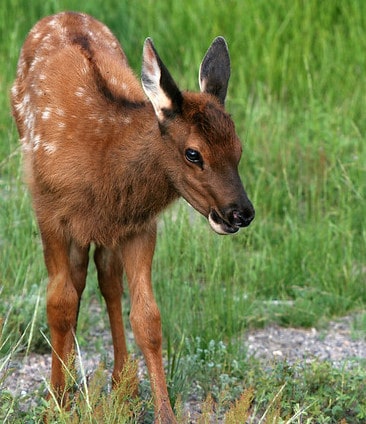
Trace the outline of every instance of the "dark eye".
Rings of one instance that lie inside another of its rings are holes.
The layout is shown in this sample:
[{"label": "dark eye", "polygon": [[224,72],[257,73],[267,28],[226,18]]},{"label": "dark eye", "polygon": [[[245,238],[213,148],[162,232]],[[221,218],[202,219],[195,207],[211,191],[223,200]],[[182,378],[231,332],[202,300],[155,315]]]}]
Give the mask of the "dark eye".
[{"label": "dark eye", "polygon": [[196,150],[188,148],[185,152],[185,156],[188,161],[192,163],[197,164],[201,166],[203,165],[203,160],[201,154]]}]

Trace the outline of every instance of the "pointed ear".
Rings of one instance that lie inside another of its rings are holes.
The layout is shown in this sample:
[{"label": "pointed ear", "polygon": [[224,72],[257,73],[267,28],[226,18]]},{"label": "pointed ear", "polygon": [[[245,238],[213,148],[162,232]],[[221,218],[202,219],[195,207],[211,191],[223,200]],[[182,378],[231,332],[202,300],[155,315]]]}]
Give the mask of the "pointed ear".
[{"label": "pointed ear", "polygon": [[183,99],[182,94],[165,66],[159,56],[155,48],[151,39],[147,38],[145,41],[143,51],[142,76],[141,78],[143,89],[153,105],[156,115],[161,124],[164,120],[181,112]]},{"label": "pointed ear", "polygon": [[205,56],[201,64],[199,74],[199,82],[201,91],[215,95],[223,106],[224,105],[230,76],[230,59],[227,44],[223,37],[217,37],[212,43]]}]

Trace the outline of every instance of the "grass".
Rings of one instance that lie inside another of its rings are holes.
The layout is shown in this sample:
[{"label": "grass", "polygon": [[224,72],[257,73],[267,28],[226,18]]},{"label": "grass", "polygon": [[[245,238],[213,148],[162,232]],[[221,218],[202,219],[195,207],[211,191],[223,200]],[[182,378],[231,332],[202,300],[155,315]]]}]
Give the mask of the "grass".
[{"label": "grass", "polygon": [[[189,375],[197,376],[203,400],[210,392],[212,397],[206,404],[208,417],[213,402],[227,405],[227,400],[242,399],[234,408],[235,414],[246,414],[250,403],[254,415],[278,417],[286,422],[297,415],[305,422],[357,422],[365,417],[365,406],[356,394],[364,390],[362,369],[338,370],[319,363],[312,368],[289,368],[276,364],[268,375],[246,357],[237,341],[246,329],[274,322],[288,326],[320,326],[334,317],[366,309],[365,271],[366,241],[365,220],[366,164],[364,111],[366,86],[366,3],[361,0],[308,1],[186,1],[183,8],[181,1],[95,1],[82,4],[73,0],[28,3],[23,0],[4,0],[0,13],[0,66],[1,93],[0,98],[0,285],[1,305],[0,370],[5,370],[11,358],[20,352],[49,352],[49,347],[42,333],[48,334],[45,315],[45,293],[46,277],[39,237],[28,194],[22,181],[21,160],[16,131],[9,109],[8,93],[14,77],[19,50],[28,31],[41,16],[67,9],[86,11],[107,23],[121,41],[132,66],[139,75],[142,42],[146,36],[152,36],[163,59],[182,88],[196,89],[199,62],[212,39],[219,34],[226,37],[231,52],[232,70],[227,105],[245,147],[241,167],[243,181],[256,208],[256,219],[251,227],[231,238],[221,238],[208,231],[207,222],[181,203],[163,215],[154,265],[155,292],[162,314],[171,383],[171,396],[178,401],[189,394]],[[81,345],[87,345],[87,333],[101,318],[87,312],[92,301],[100,301],[93,270],[83,299],[78,330]],[[44,403],[39,398],[38,409],[21,416],[16,412],[19,399],[6,392],[0,395],[1,414],[13,409],[4,422],[36,422]],[[355,333],[364,334],[366,326],[364,317],[355,322]],[[232,364],[237,357],[244,358],[236,368]],[[335,399],[328,405],[323,404],[326,398]],[[124,302],[127,316],[128,298]]]}]

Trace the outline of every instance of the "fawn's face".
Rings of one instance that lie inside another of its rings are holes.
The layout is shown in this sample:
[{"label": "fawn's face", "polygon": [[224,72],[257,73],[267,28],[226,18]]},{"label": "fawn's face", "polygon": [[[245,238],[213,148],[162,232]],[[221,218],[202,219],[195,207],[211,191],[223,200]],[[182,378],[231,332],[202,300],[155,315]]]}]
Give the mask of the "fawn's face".
[{"label": "fawn's face", "polygon": [[231,234],[237,232],[239,228],[248,226],[254,217],[254,209],[244,190],[238,171],[238,165],[241,157],[242,149],[241,144],[235,130],[234,124],[229,116],[215,99],[210,96],[203,94],[185,93],[183,102],[182,117],[167,123],[163,130],[164,158],[164,165],[169,172],[170,177],[180,195],[188,201],[193,207],[207,218],[213,230],[220,234]]},{"label": "fawn's face", "polygon": [[229,116],[224,110],[224,105],[230,73],[230,60],[225,40],[219,37],[214,40],[201,63],[199,78],[201,93],[181,93],[156,51],[150,39],[145,42],[143,57],[142,78],[143,87],[153,106],[160,126],[162,137],[161,155],[165,167],[176,189],[194,208],[207,217],[213,230],[220,234],[231,234],[237,232],[240,227],[248,226],[254,217],[254,209],[245,192],[238,173],[238,165],[242,150],[240,142],[236,134],[234,124]]}]

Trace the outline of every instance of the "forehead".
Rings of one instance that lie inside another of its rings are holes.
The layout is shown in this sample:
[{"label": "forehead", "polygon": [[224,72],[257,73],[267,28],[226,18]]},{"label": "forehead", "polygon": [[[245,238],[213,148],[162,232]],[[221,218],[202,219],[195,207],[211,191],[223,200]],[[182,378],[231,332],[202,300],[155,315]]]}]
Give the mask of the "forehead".
[{"label": "forehead", "polygon": [[201,94],[197,95],[191,94],[184,99],[183,113],[191,124],[195,126],[196,130],[210,145],[224,147],[228,147],[238,142],[238,138],[235,130],[235,126],[230,116],[225,111],[221,105],[210,96],[206,96]]}]

